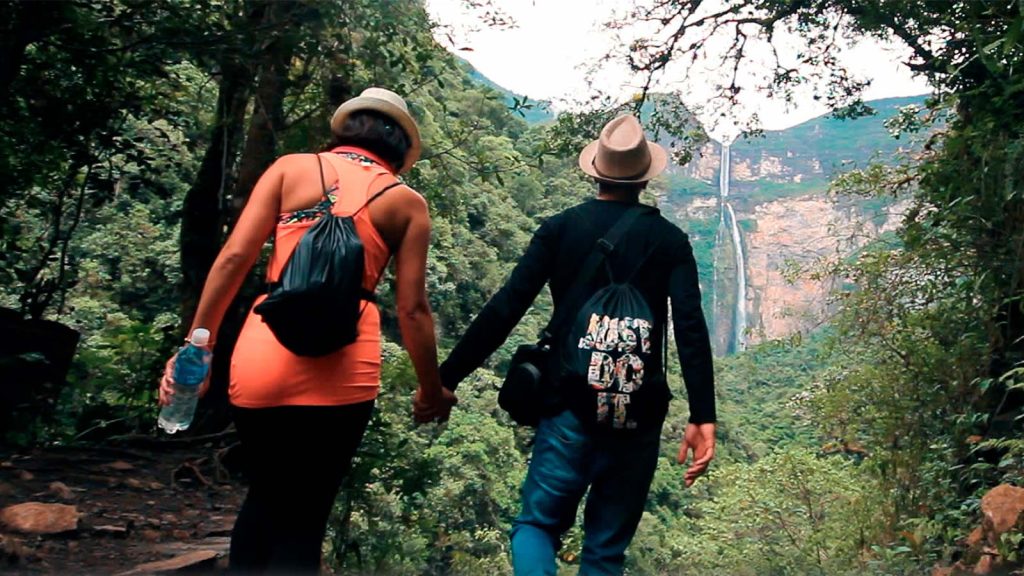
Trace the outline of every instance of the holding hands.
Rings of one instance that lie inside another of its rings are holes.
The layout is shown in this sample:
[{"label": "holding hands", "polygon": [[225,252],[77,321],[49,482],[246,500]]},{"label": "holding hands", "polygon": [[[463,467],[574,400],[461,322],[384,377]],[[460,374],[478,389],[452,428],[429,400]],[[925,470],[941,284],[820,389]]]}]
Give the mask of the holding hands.
[{"label": "holding hands", "polygon": [[413,400],[413,416],[416,423],[421,424],[433,422],[443,422],[448,419],[452,408],[458,401],[454,393],[445,387],[440,387],[436,389],[430,389],[420,386],[417,390]]}]

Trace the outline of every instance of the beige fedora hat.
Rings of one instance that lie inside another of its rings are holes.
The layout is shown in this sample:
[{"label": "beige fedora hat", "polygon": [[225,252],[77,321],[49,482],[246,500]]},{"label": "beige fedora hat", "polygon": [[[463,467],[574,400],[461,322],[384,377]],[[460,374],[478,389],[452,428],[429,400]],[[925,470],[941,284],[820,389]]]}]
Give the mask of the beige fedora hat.
[{"label": "beige fedora hat", "polygon": [[667,166],[668,155],[663,147],[646,139],[640,122],[632,115],[625,114],[614,119],[604,126],[598,139],[592,142],[583,149],[579,157],[579,166],[581,170],[598,181],[613,183],[633,183],[646,182],[661,173]]},{"label": "beige fedora hat", "polygon": [[376,111],[394,120],[404,130],[410,141],[410,147],[405,157],[403,164],[397,171],[403,173],[409,170],[419,158],[421,153],[421,142],[418,126],[409,112],[406,102],[397,94],[387,89],[376,87],[370,87],[363,91],[360,95],[341,104],[334,113],[331,122],[331,129],[334,134],[339,134],[346,119],[355,111]]}]

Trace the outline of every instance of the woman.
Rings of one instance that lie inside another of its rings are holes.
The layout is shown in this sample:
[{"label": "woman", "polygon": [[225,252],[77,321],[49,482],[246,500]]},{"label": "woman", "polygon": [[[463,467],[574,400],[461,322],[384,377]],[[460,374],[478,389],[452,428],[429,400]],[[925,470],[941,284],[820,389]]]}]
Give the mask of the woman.
[{"label": "woman", "polygon": [[[334,140],[328,155],[294,154],[281,157],[262,175],[234,229],[211,269],[191,328],[209,328],[213,342],[224,314],[271,232],[275,233],[274,249],[268,268],[268,281],[275,281],[302,234],[328,209],[337,214],[354,214],[355,226],[365,251],[364,288],[372,292],[392,255],[396,265],[396,296],[399,327],[420,383],[414,402],[414,416],[419,423],[447,417],[455,398],[439,385],[433,318],[424,287],[430,223],[426,200],[410,187],[401,184],[366,202],[416,163],[420,153],[419,131],[402,98],[386,89],[371,88],[339,107],[330,122]],[[357,340],[335,353],[315,358],[295,356],[282,346],[259,316],[250,311],[232,356],[229,394],[243,451],[249,456],[250,487],[231,536],[230,563],[235,572],[317,573],[326,523],[338,489],[365,431],[380,384],[380,313],[374,304],[368,303],[359,320]],[[160,387],[160,402],[166,404],[173,391],[171,358]]]}]

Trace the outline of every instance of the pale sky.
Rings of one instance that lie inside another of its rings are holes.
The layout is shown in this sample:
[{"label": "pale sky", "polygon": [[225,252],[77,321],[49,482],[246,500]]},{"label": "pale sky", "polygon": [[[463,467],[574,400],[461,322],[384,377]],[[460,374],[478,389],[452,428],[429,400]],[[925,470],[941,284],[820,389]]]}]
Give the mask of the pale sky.
[{"label": "pale sky", "polygon": [[[516,21],[516,27],[509,29],[491,28],[481,23],[478,16],[467,12],[461,0],[427,0],[427,8],[435,22],[441,24],[436,33],[439,42],[469,62],[486,76],[507,89],[535,98],[554,102],[556,109],[571,107],[571,102],[587,98],[586,71],[619,42],[602,26],[622,3],[614,0],[493,0],[495,4]],[[924,94],[930,91],[925,81],[912,77],[910,70],[899,61],[906,53],[900,46],[883,46],[873,41],[864,40],[845,50],[843,60],[848,68],[859,76],[873,80],[864,97],[870,99]],[[827,112],[825,107],[812,99],[809,92],[798,96],[796,109],[787,110],[782,102],[772,100],[750,91],[741,117],[757,112],[764,129],[786,128]],[[712,83],[717,70],[698,67],[688,85],[680,86],[670,70],[656,89],[683,89],[687,103],[700,104],[707,100],[707,93],[701,94],[702,89]],[[610,94],[624,99],[637,92],[640,84],[622,67],[609,65],[603,68],[598,77],[607,79],[601,86]],[[735,131],[731,124],[714,127],[704,118],[713,136],[729,138]]]}]

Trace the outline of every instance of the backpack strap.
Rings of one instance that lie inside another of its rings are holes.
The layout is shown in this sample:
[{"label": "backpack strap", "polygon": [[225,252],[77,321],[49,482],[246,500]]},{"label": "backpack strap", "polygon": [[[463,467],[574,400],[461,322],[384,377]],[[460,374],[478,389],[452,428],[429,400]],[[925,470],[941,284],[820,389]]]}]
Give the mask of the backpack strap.
[{"label": "backpack strap", "polygon": [[[370,174],[370,177],[359,183],[363,186],[369,187],[379,176],[386,175],[392,180],[382,189],[378,191],[366,201],[357,207],[351,214],[353,218],[360,212],[383,194],[388,191],[401,185],[403,182],[397,178],[389,171],[382,167],[378,167],[378,172]],[[341,180],[345,167],[340,158],[336,155],[329,152],[323,154],[338,176],[338,189],[341,190],[342,186]],[[317,159],[322,155],[316,155]],[[321,177],[323,182],[323,172]]]},{"label": "backpack strap", "polygon": [[663,367],[662,375],[665,382],[668,383],[667,373],[668,375],[668,370],[669,340],[669,322],[667,317],[663,329],[663,355],[662,359]]},{"label": "backpack strap", "polygon": [[403,184],[404,183],[396,179],[396,181],[386,186],[371,197],[353,214],[353,218],[356,216],[371,203],[382,195],[389,190]]},{"label": "backpack strap", "polygon": [[[662,359],[663,367],[662,375],[667,383],[667,368],[669,348],[668,344],[669,334],[669,323],[667,317],[663,329],[663,354]],[[626,283],[631,282],[633,277],[637,274],[644,264],[650,258],[660,245],[661,241],[659,240],[647,251],[643,257],[637,264],[627,277]],[[610,269],[608,274],[611,274]]]},{"label": "backpack strap", "polygon": [[[362,205],[351,217],[354,218],[371,203],[386,192],[391,189],[403,184],[401,181],[395,181],[377,192]],[[376,303],[377,301],[374,292],[363,289],[364,295],[364,300]],[[378,271],[374,284],[376,285],[380,280],[384,273],[384,268]],[[386,269],[387,262],[385,262],[385,267]]]},{"label": "backpack strap", "polygon": [[324,198],[328,198],[327,193],[327,189],[324,175],[323,166],[320,154],[316,154],[318,165],[321,184],[322,195]]},{"label": "backpack strap", "polygon": [[638,203],[622,214],[606,235],[598,240],[581,268],[576,280],[569,289],[561,307],[541,333],[540,337],[542,341],[551,339],[569,316],[573,312],[580,306],[585,289],[601,264],[614,250],[616,245],[627,230],[630,229],[640,214],[649,210],[647,206]]},{"label": "backpack strap", "polygon": [[[646,262],[654,253],[661,244],[661,240],[657,240],[637,263],[633,270],[627,275],[625,282],[629,284],[632,280]],[[609,275],[611,275],[611,271],[609,269]]]},{"label": "backpack strap", "polygon": [[[353,219],[368,206],[386,192],[391,189],[404,184],[389,171],[377,165],[377,169],[369,174],[361,171],[353,173],[354,178],[362,178],[358,185],[368,187],[379,177],[385,175],[389,176],[393,180],[367,199],[349,216]],[[324,156],[334,169],[338,178],[339,199],[342,186],[342,174],[347,171],[345,164],[334,153],[326,152]],[[361,299],[370,302],[377,303],[375,292],[361,288]],[[384,272],[384,269],[377,271],[377,279],[373,282],[375,286]],[[321,178],[324,182],[321,163]],[[322,156],[318,153],[318,159]]]}]

